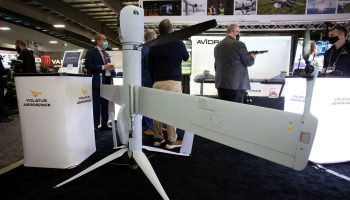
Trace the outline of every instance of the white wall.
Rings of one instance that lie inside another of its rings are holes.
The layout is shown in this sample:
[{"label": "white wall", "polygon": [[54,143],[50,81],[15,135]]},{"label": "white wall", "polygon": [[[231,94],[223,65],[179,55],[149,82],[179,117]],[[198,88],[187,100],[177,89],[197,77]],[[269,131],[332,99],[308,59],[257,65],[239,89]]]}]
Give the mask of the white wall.
[{"label": "white wall", "polygon": [[[263,54],[259,54],[256,59],[255,64],[249,68],[249,72],[250,78],[259,79],[268,79],[278,75],[281,71],[285,71],[288,73],[289,68],[291,44],[291,36],[261,36],[259,37],[241,37],[241,40],[246,44],[248,51],[259,50],[267,50],[270,52]],[[224,38],[224,36],[192,36],[192,62],[191,89],[191,94],[199,94],[200,84],[193,81],[193,78],[197,75],[203,73],[204,70],[209,70],[211,74],[215,75],[214,66],[214,48],[218,42]],[[204,89],[204,95],[216,95],[217,93],[214,84],[205,84]]]}]

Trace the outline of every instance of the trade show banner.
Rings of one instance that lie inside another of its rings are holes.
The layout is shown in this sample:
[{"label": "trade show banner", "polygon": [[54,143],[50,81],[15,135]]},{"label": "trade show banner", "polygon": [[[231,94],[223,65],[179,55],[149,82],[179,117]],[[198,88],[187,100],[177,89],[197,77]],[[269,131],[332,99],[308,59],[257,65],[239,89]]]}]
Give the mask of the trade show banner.
[{"label": "trade show banner", "polygon": [[[267,50],[267,53],[257,55],[254,66],[248,67],[250,79],[269,79],[278,75],[279,75],[282,71],[288,73],[289,71],[291,41],[291,36],[262,36],[246,37],[242,36],[240,40],[246,44],[248,51],[260,50]],[[193,78],[199,74],[203,74],[204,70],[209,70],[209,73],[215,75],[214,65],[215,61],[214,56],[214,48],[225,36],[191,36],[192,44],[192,61],[191,86],[191,94],[200,94],[200,84],[194,82]],[[214,84],[205,84],[204,89],[204,94],[209,95],[216,95],[217,93]],[[252,90],[258,90],[257,88],[253,88],[252,84]]]},{"label": "trade show banner", "polygon": [[72,73],[76,74],[80,73],[81,69],[80,64],[80,60],[82,55],[82,51],[65,51],[63,58],[62,67],[60,68],[60,72]]},{"label": "trade show banner", "polygon": [[[148,23],[157,20],[156,16],[164,16],[173,21],[187,21],[185,20],[204,21],[210,18],[214,18],[220,21],[299,21],[316,21],[334,19],[348,19],[345,13],[350,13],[350,0],[233,0],[151,0],[143,0],[142,4],[145,11],[145,22]],[[230,16],[236,16],[234,20]]]},{"label": "trade show banner", "polygon": [[[350,137],[348,125],[349,121],[348,116],[350,112],[350,91],[348,87],[350,83],[350,79],[346,78],[318,78],[315,84],[313,97],[311,107],[311,113],[318,118],[318,127],[309,160],[318,163],[332,163],[350,161],[350,144],[349,146]],[[299,114],[303,113],[306,89],[306,80],[303,78],[286,78],[285,93],[285,101],[284,110],[288,112],[298,113]]]}]

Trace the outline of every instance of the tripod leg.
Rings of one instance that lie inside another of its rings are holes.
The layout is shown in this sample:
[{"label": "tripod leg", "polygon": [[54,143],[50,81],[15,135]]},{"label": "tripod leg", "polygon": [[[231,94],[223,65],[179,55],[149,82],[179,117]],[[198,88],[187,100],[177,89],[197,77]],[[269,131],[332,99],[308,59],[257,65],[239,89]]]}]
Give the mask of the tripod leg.
[{"label": "tripod leg", "polygon": [[97,168],[113,160],[122,156],[127,150],[128,149],[124,148],[104,158],[86,169],[72,177],[65,181],[53,187],[56,188],[57,188],[69,182],[74,180]]},{"label": "tripod leg", "polygon": [[169,200],[169,199],[162,186],[159,180],[150,163],[148,159],[143,152],[139,150],[135,150],[134,152],[133,150],[133,157],[139,166],[153,185],[164,200]]}]

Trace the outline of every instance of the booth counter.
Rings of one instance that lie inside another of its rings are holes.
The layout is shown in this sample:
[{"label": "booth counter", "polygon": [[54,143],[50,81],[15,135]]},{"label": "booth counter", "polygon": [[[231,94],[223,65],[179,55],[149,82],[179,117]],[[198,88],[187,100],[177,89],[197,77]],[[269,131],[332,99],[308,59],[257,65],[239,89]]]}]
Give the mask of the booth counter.
[{"label": "booth counter", "polygon": [[[316,163],[334,163],[350,161],[350,134],[349,127],[350,103],[350,91],[349,87],[350,83],[350,78],[335,78],[325,77],[323,78],[318,78],[315,84],[311,107],[311,113],[318,118],[318,126],[309,160]],[[305,78],[290,78],[286,78],[285,93],[285,101],[284,110],[290,112],[299,113],[303,113],[306,88]]]},{"label": "booth counter", "polygon": [[73,167],[79,164],[96,151],[93,122],[92,92],[91,90],[92,80],[90,76],[74,74],[16,74],[15,79],[22,134],[24,155],[24,165],[31,167],[60,168],[68,168]]}]

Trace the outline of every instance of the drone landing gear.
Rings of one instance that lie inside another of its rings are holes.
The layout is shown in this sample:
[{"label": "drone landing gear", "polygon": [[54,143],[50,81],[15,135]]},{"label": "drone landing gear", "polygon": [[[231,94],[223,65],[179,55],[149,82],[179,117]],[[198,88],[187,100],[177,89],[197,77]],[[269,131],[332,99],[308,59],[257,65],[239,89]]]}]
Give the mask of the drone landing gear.
[{"label": "drone landing gear", "polygon": [[[144,173],[156,189],[163,199],[167,200],[169,199],[164,190],[158,178],[147,157],[146,156],[142,151],[139,150],[135,150],[130,153],[132,153],[132,157],[130,157],[130,161],[129,164],[130,168],[135,169],[139,167]],[[57,188],[86,174],[93,170],[102,166],[107,163],[120,157],[129,150],[127,149],[129,148],[123,148],[99,161],[81,172],[65,181],[55,186],[54,188]]]}]

